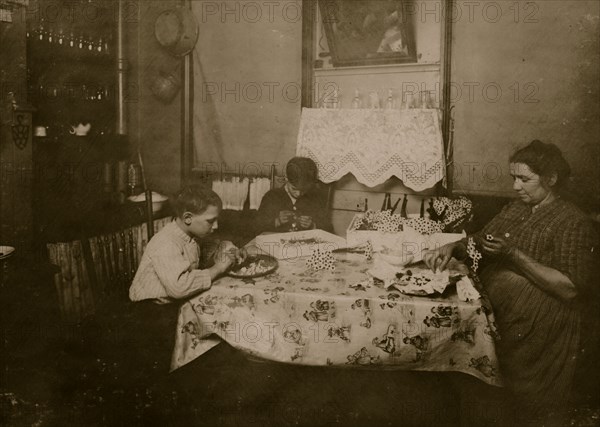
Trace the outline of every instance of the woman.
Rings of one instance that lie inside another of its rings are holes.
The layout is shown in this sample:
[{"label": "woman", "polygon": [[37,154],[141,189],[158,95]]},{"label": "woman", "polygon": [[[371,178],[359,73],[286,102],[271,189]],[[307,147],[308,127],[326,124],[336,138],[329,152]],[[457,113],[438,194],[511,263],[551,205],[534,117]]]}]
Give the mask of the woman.
[{"label": "woman", "polygon": [[[580,335],[580,301],[585,301],[593,284],[594,247],[597,243],[593,227],[584,214],[573,205],[559,196],[558,190],[566,181],[571,172],[558,147],[535,140],[527,146],[513,154],[510,159],[510,173],[514,180],[513,188],[520,198],[508,205],[477,234],[473,237],[483,257],[478,274],[492,305],[501,339],[496,346],[502,372],[511,391],[529,409],[538,414],[558,403],[566,403],[574,372]],[[464,260],[467,256],[467,246],[464,240],[424,253],[424,262],[434,270],[444,268],[452,256]]]}]

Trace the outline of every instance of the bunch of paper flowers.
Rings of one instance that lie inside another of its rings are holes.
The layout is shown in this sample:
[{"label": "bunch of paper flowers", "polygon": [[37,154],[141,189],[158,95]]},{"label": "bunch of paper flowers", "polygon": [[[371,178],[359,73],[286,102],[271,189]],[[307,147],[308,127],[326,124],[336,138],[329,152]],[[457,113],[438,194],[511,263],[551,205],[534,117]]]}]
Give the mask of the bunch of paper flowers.
[{"label": "bunch of paper flowers", "polygon": [[331,250],[322,250],[317,247],[309,258],[307,262],[307,268],[317,271],[326,269],[331,271],[335,270],[335,259],[333,255]]},{"label": "bunch of paper flowers", "polygon": [[411,218],[409,219],[405,219],[404,222],[405,225],[424,235],[430,235],[436,233],[440,233],[444,231],[444,227],[443,223],[429,219],[425,218]]},{"label": "bunch of paper flowers", "polygon": [[400,214],[392,214],[391,210],[379,211],[370,211],[365,212],[363,217],[358,219],[353,225],[353,230],[373,230],[387,232],[394,232],[401,231],[403,219]]},{"label": "bunch of paper flowers", "polygon": [[452,199],[445,197],[436,198],[431,205],[429,211],[431,220],[442,222],[443,226],[443,231],[448,232],[452,232],[459,231],[460,225],[471,219],[472,202],[464,196],[462,196],[456,199]]}]

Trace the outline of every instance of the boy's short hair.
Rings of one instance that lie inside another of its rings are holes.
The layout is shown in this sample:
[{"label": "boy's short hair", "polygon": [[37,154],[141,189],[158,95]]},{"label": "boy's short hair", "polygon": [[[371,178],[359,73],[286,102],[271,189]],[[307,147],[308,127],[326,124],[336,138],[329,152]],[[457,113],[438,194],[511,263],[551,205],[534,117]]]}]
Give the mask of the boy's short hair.
[{"label": "boy's short hair", "polygon": [[286,176],[288,181],[295,186],[303,186],[316,183],[318,179],[318,170],[316,164],[312,159],[304,157],[294,157],[289,160],[286,166]]},{"label": "boy's short hair", "polygon": [[173,203],[176,215],[181,218],[185,212],[190,212],[194,214],[203,214],[209,206],[215,206],[220,210],[222,207],[222,202],[218,194],[211,190],[211,189],[199,186],[189,186],[182,189],[174,200]]}]

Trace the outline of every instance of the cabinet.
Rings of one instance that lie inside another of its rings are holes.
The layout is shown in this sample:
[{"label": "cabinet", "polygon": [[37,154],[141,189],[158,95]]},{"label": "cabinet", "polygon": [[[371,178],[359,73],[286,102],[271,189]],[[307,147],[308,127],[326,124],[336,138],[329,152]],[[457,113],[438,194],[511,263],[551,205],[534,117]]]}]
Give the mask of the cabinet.
[{"label": "cabinet", "polygon": [[24,22],[15,17],[12,22],[0,22],[0,87],[2,91],[0,108],[0,244],[16,247],[18,256],[28,254],[33,234],[32,223],[32,169],[31,110],[27,105],[25,62],[26,50],[25,36],[26,30]]},{"label": "cabinet", "polygon": [[34,118],[34,125],[45,127],[47,137],[58,139],[70,134],[72,125],[91,123],[90,136],[109,136],[113,133],[115,117],[115,57],[113,53],[114,25],[114,2],[99,1],[81,2],[59,2],[47,0],[40,0],[31,5],[27,23],[27,58],[29,91],[32,103],[38,108]]},{"label": "cabinet", "polygon": [[[32,104],[37,108],[33,117],[33,161],[35,166],[34,203],[35,221],[38,240],[42,242],[58,240],[65,241],[86,234],[107,216],[107,209],[115,208],[113,188],[116,162],[128,157],[126,140],[115,134],[116,110],[116,58],[114,45],[118,2],[102,0],[73,1],[38,0],[30,5],[27,21],[27,82]],[[89,127],[88,133],[80,131]]]}]

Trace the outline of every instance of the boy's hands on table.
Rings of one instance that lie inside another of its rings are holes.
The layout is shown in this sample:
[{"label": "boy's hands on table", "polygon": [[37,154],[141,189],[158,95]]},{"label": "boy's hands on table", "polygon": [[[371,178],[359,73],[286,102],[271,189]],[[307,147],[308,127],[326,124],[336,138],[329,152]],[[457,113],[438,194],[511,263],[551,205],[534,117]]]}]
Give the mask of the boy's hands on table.
[{"label": "boy's hands on table", "polygon": [[293,221],[296,215],[293,211],[286,210],[284,211],[280,211],[279,214],[278,218],[275,219],[275,223],[276,227],[279,227]]},{"label": "boy's hands on table", "polygon": [[235,264],[244,262],[247,257],[247,253],[245,249],[239,249],[231,241],[222,241],[219,245],[214,257],[214,266],[210,268],[214,270],[215,276],[224,273]]},{"label": "boy's hands on table", "polygon": [[313,221],[312,217],[308,216],[302,216],[298,217],[298,224],[301,229],[308,229],[312,227],[313,223]]}]

